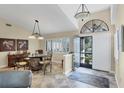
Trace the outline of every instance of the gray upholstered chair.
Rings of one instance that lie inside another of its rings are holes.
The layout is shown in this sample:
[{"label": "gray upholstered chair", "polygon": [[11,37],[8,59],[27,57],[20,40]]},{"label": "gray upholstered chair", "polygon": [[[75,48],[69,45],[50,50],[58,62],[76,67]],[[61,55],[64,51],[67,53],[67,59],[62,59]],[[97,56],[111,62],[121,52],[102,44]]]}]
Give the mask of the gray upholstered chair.
[{"label": "gray upholstered chair", "polygon": [[30,71],[1,71],[0,74],[0,88],[26,88],[31,87],[32,79],[32,72]]}]

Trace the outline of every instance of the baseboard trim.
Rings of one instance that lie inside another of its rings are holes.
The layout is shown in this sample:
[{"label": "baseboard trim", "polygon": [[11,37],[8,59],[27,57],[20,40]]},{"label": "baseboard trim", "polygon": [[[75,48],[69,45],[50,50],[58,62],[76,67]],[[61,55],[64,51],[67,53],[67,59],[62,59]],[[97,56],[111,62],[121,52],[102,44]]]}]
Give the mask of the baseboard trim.
[{"label": "baseboard trim", "polygon": [[0,68],[4,68],[8,66],[7,65],[1,65]]},{"label": "baseboard trim", "polygon": [[120,88],[119,85],[118,80],[116,74],[115,75],[115,80],[117,84],[117,87]]},{"label": "baseboard trim", "polygon": [[71,74],[72,70],[69,70],[65,72],[62,72],[67,76],[69,76]]},{"label": "baseboard trim", "polygon": [[65,74],[67,77],[71,75],[72,73],[72,71],[68,73],[65,73]]}]

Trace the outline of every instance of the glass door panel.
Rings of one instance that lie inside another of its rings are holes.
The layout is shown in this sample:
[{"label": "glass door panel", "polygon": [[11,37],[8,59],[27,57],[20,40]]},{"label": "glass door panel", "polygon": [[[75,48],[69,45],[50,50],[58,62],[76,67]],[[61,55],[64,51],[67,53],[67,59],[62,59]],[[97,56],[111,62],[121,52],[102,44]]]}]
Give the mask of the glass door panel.
[{"label": "glass door panel", "polygon": [[84,36],[86,37],[81,37],[80,40],[80,66],[83,67],[92,68],[92,36]]}]

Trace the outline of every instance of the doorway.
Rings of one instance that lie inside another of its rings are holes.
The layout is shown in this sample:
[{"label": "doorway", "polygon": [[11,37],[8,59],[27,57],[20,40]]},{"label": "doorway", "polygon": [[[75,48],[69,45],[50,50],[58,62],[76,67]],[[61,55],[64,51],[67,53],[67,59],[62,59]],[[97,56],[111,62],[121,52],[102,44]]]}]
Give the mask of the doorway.
[{"label": "doorway", "polygon": [[80,37],[80,67],[92,68],[92,65],[93,61],[92,63],[93,59],[92,61],[93,57],[92,59],[93,55],[93,51],[92,53],[93,49],[93,46],[92,48],[93,44],[92,36],[83,36],[85,37]]}]

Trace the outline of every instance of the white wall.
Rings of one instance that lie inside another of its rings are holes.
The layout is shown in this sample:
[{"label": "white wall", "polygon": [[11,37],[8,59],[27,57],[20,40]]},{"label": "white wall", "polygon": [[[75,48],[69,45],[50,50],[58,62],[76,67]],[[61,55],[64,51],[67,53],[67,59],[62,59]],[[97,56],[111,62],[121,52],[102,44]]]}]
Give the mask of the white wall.
[{"label": "white wall", "polygon": [[111,24],[114,24],[112,25],[116,24],[117,20],[118,10],[118,5],[117,4],[113,4],[112,6],[111,4]]},{"label": "white wall", "polygon": [[[28,36],[31,35],[31,32],[28,31],[20,27],[13,24],[12,23],[12,27],[8,27],[4,24],[9,23],[11,23],[5,20],[1,19],[0,20],[0,38],[4,38],[17,39],[27,39],[28,41]],[[0,52],[0,67],[3,67],[8,66],[8,56],[7,56],[9,52],[9,51],[6,52]],[[40,48],[39,44],[39,40],[30,40],[29,38],[29,50],[31,53]],[[16,51],[10,51],[12,53],[16,53]]]},{"label": "white wall", "polygon": [[121,52],[119,56],[119,61],[117,65],[118,66],[116,74],[116,78],[118,83],[118,87],[123,88],[124,88],[124,52]]},{"label": "white wall", "polygon": [[[118,55],[120,55],[119,58],[119,62],[116,62],[117,61],[115,58],[115,63],[116,63],[115,66],[116,69],[115,72],[116,79],[118,83],[118,87],[124,88],[124,58],[123,60],[124,56],[124,53],[123,52]],[[118,6],[117,19],[117,23],[114,25],[119,26],[124,25],[124,4],[119,4]]]}]

